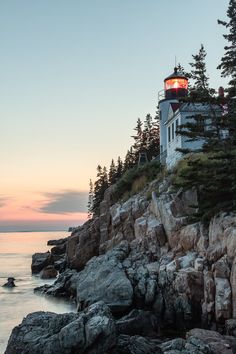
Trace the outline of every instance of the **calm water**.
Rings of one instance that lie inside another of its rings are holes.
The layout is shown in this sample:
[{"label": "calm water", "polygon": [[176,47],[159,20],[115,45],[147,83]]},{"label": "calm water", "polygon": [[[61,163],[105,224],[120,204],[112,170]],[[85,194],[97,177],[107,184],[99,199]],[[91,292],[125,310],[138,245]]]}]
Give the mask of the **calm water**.
[{"label": "calm water", "polygon": [[[75,311],[75,306],[60,300],[48,298],[33,293],[34,288],[45,283],[52,283],[53,281],[42,280],[35,276],[31,276],[31,258],[33,253],[40,252],[46,252],[49,248],[46,243],[50,239],[56,239],[68,236],[67,232],[23,232],[21,233],[0,233],[0,354],[3,354],[12,329],[21,322],[28,313],[41,310],[59,313]],[[12,289],[8,289],[2,286],[6,281],[9,276],[14,276],[16,287]]]}]

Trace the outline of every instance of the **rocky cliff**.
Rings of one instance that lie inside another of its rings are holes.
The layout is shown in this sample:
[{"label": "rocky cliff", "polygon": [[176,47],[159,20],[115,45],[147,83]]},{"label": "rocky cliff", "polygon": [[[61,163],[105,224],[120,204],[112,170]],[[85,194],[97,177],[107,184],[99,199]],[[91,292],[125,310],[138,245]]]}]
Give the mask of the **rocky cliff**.
[{"label": "rocky cliff", "polygon": [[[57,351],[47,351],[42,353],[185,353],[235,353],[236,339],[236,289],[236,215],[223,213],[213,218],[208,228],[199,223],[189,223],[189,217],[196,212],[197,196],[195,190],[172,192],[170,184],[167,180],[161,183],[154,181],[146,190],[124,202],[112,204],[112,187],[106,191],[104,200],[100,206],[100,216],[90,220],[73,232],[66,242],[66,250],[63,270],[54,285],[42,287],[36,290],[48,295],[69,297],[76,300],[79,313],[64,320],[53,314],[31,314],[12,333],[6,353],[29,353],[29,349],[17,352],[14,348],[16,342],[23,347],[30,348],[32,342],[37,346],[31,349],[31,353],[41,353],[42,340],[37,339],[42,331],[38,317],[46,318],[49,323],[60,322],[45,338],[45,343],[55,340],[59,343]],[[38,329],[32,336],[24,334],[35,319]],[[62,342],[63,333],[71,327],[70,344]],[[162,339],[171,336],[183,335],[188,331],[186,338],[169,341]],[[94,306],[106,314],[101,316],[93,313]],[[80,340],[79,327],[85,337]],[[47,255],[47,259],[52,263],[52,257]],[[109,324],[106,332],[104,322]],[[91,310],[93,315],[86,317]]]}]

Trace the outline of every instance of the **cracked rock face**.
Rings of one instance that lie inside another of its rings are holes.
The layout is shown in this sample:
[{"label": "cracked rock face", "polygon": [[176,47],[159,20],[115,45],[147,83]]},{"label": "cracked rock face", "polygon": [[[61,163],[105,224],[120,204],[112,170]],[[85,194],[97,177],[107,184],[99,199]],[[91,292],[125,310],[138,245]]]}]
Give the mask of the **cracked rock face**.
[{"label": "cracked rock face", "polygon": [[122,265],[122,261],[130,251],[127,243],[123,243],[122,246],[116,248],[116,252],[112,251],[103,256],[92,259],[86,266],[83,271],[80,272],[77,278],[77,303],[79,308],[83,308],[97,301],[102,300],[108,305],[113,312],[122,312],[128,309],[132,305],[133,297],[133,289],[130,281],[127,277],[124,269]]},{"label": "cracked rock face", "polygon": [[116,331],[115,322],[111,315],[109,308],[104,303],[100,302],[91,306],[85,311],[78,314],[71,313],[65,314],[58,314],[47,312],[36,312],[29,315],[25,318],[20,325],[14,328],[8,343],[5,354],[53,354],[62,354],[81,353],[94,354],[109,353],[116,344]]},{"label": "cracked rock face", "polygon": [[[212,219],[208,229],[200,223],[186,224],[186,216],[194,213],[194,209],[187,206],[198,204],[194,191],[174,193],[168,193],[168,188],[158,194],[153,192],[151,201],[142,193],[132,197],[124,203],[117,203],[111,206],[109,192],[101,204],[99,217],[88,222],[83,226],[78,228],[68,240],[66,256],[68,269],[60,275],[54,285],[41,287],[40,291],[48,295],[74,297],[77,301],[79,310],[84,310],[97,301],[103,301],[110,309],[113,315],[121,317],[116,321],[116,346],[109,353],[140,353],[199,354],[210,354],[217,353],[226,354],[236,353],[234,336],[236,332],[235,318],[236,310],[236,216],[232,214],[220,214]],[[225,329],[230,336],[224,337],[211,330],[212,338],[207,331],[202,330],[190,332],[186,339],[178,339],[160,344],[149,337],[151,332],[155,339],[161,331],[168,329],[186,332],[192,328],[201,327],[213,329],[218,328]],[[102,326],[104,322],[94,318],[91,325]],[[61,337],[66,348],[67,335],[62,334],[67,331],[63,329]],[[213,339],[219,344],[213,345]]]}]

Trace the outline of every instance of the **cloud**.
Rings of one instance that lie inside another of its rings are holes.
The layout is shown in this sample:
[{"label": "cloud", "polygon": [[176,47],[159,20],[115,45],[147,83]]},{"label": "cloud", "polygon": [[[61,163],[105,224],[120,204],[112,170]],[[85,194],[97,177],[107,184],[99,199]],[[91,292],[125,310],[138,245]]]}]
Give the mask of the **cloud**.
[{"label": "cloud", "polygon": [[2,196],[0,194],[0,208],[4,207],[7,203],[7,201],[10,199],[8,197]]},{"label": "cloud", "polygon": [[44,195],[48,198],[44,205],[39,208],[39,211],[43,213],[56,214],[80,213],[87,212],[88,194],[87,192],[81,192],[73,190],[68,190],[55,193],[48,193]]}]

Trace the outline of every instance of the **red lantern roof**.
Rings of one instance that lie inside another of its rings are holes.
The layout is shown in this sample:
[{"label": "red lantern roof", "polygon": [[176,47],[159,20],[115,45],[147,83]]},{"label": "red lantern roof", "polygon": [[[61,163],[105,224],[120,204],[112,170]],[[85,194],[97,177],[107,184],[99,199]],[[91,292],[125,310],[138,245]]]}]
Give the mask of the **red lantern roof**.
[{"label": "red lantern roof", "polygon": [[165,86],[165,90],[174,89],[188,89],[188,81],[187,77],[186,77],[180,73],[179,74],[176,67],[174,70],[174,73],[169,76],[164,80]]}]

